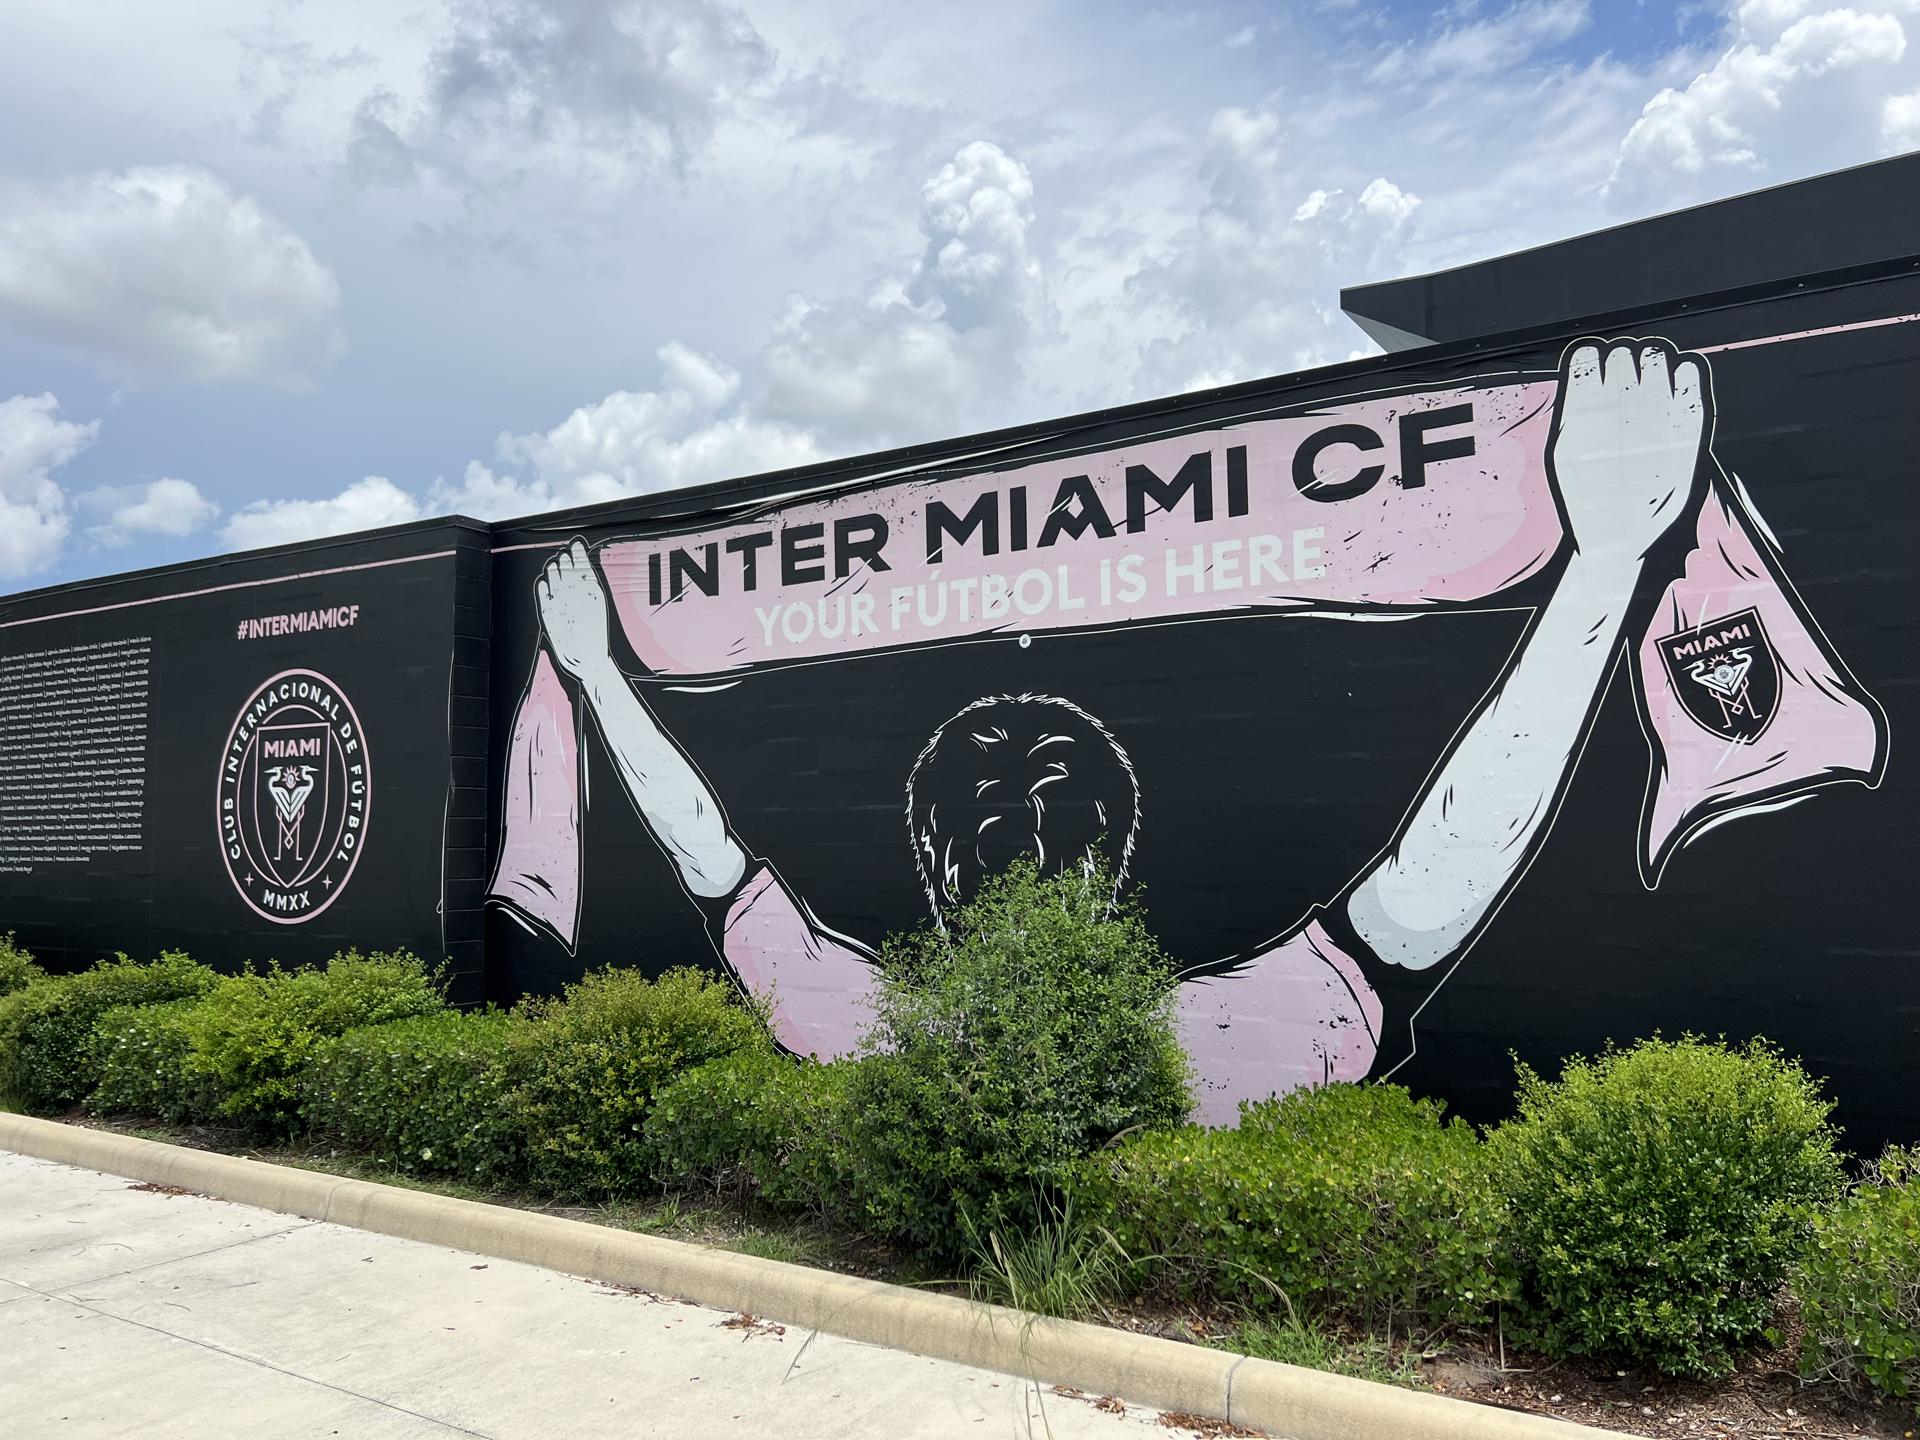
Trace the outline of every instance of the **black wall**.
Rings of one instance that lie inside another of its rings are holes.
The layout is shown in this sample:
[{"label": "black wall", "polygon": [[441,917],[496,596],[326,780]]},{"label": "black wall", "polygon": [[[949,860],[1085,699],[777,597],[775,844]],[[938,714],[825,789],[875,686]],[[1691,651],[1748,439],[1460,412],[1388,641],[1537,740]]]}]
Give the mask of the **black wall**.
[{"label": "black wall", "polygon": [[[316,961],[349,942],[453,957],[467,999],[552,991],[595,965],[717,964],[714,909],[694,901],[628,798],[597,724],[581,721],[577,931],[566,939],[485,898],[499,849],[524,685],[543,645],[534,587],[558,546],[700,537],[744,521],[779,527],[782,492],[850,487],[883,508],[923,481],[1019,464],[1227,427],[1352,396],[1551,375],[1571,335],[1538,333],[1497,344],[1429,351],[783,476],[493,527],[458,520],[19,597],[0,604],[0,658],[132,636],[153,637],[140,849],[0,874],[0,925],[56,965],[178,946],[217,963]],[[1905,738],[1920,731],[1920,652],[1915,643],[1916,456],[1920,442],[1920,278],[1868,274],[1608,318],[1583,328],[1709,350],[1718,411],[1713,454],[1764,518],[1804,607],[1886,717],[1890,746],[1880,781],[1811,789],[1799,804],[1704,831],[1678,852],[1650,890],[1637,848],[1650,751],[1626,673],[1613,676],[1538,855],[1445,982],[1382,988],[1389,1022],[1418,1040],[1393,1077],[1491,1119],[1511,1094],[1511,1051],[1536,1064],[1659,1031],[1768,1036],[1830,1078],[1855,1144],[1920,1135],[1920,949],[1907,908],[1920,797]],[[978,697],[1029,692],[1066,697],[1110,728],[1138,775],[1141,822],[1129,872],[1170,951],[1201,970],[1247,956],[1343,891],[1391,840],[1439,759],[1501,673],[1556,576],[1558,560],[1496,604],[1449,606],[1392,623],[1351,623],[1224,608],[1200,622],[1022,630],[716,674],[655,675],[617,641],[629,685],[723,801],[729,826],[830,929],[872,943],[929,915],[905,817],[904,783],[932,732]],[[215,778],[234,718],[263,680],[291,666],[324,672],[352,699],[377,771],[364,852],[338,900],[307,922],[273,925],[246,903],[222,861]],[[237,641],[244,619],[345,604],[361,607],[353,627]]]},{"label": "black wall", "polygon": [[[1681,347],[1709,347],[1718,402],[1716,453],[1779,539],[1787,572],[1839,655],[1888,714],[1892,755],[1879,789],[1836,784],[1779,813],[1744,818],[1701,835],[1674,856],[1656,890],[1643,884],[1634,841],[1650,760],[1626,675],[1613,677],[1555,823],[1531,868],[1446,984],[1388,996],[1389,1020],[1420,1005],[1416,1054],[1393,1076],[1482,1120],[1502,1114],[1511,1094],[1512,1052],[1537,1065],[1657,1032],[1771,1037],[1832,1081],[1853,1140],[1864,1146],[1920,1132],[1920,952],[1907,908],[1920,786],[1903,748],[1920,721],[1914,601],[1920,326],[1901,323],[1720,351],[1722,345],[1920,313],[1920,281],[1898,275],[1593,322],[1602,335],[1662,335]],[[1508,659],[1530,616],[1491,608],[1384,624],[1333,623],[1257,613],[1199,623],[998,638],[739,673],[710,688],[651,680],[628,658],[650,706],[722,797],[733,827],[833,929],[871,941],[929,915],[905,824],[903,781],[932,730],[977,696],[1028,691],[1066,696],[1106,722],[1135,761],[1143,816],[1131,873],[1169,949],[1192,966],[1246,953],[1343,888],[1389,839],[1437,759]],[[613,762],[590,723],[581,738],[590,777],[577,950],[495,909],[487,927],[491,995],[551,990],[593,965],[714,963],[710,925],[613,781]],[[995,449],[996,469],[1029,453],[1086,450],[1335,396],[1553,369],[1570,337],[1561,332],[1502,347],[1420,353],[1123,414],[1035,428],[1023,449]],[[540,633],[530,597],[549,548],[578,533],[594,542],[668,532],[694,540],[738,511],[668,497],[496,530],[494,736],[502,743]],[[932,455],[911,457],[942,475],[981,467]]]},{"label": "black wall", "polygon": [[1920,156],[1905,154],[1426,275],[1344,288],[1341,308],[1392,350],[1409,338],[1432,344],[1489,337],[1570,316],[1662,305],[1682,311],[1696,295],[1752,285],[1790,283],[1799,277],[1900,260],[1910,255],[1920,214]]},{"label": "black wall", "polygon": [[[478,993],[482,963],[477,892],[484,863],[487,641],[489,556],[484,526],[451,521],[24,595],[0,603],[0,662],[19,664],[24,656],[150,639],[145,703],[116,714],[125,753],[145,767],[136,843],[89,859],[16,864],[0,875],[0,922],[44,963],[74,969],[117,950],[143,956],[176,947],[223,968],[253,962],[316,963],[344,946],[405,948],[453,962],[460,990]],[[218,777],[235,718],[263,683],[288,670],[312,671],[332,681],[359,720],[373,785],[360,853],[343,880],[323,874],[311,888],[326,908],[292,923],[276,923],[249,902],[224,861]],[[82,675],[34,705],[77,730],[103,704],[138,686],[109,674]],[[273,635],[271,618],[356,606],[350,625]],[[28,781],[17,746],[4,759],[14,833],[36,806],[21,786]],[[25,702],[15,686],[0,698],[17,715]],[[242,626],[265,620],[262,633],[242,639]],[[137,784],[129,773],[102,783]]]}]

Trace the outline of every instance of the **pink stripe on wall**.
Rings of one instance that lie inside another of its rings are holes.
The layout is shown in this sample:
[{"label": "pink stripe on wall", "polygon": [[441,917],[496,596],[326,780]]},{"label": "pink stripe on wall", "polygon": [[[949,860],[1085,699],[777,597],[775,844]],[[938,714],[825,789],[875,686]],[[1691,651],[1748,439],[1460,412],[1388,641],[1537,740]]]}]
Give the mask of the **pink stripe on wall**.
[{"label": "pink stripe on wall", "polygon": [[1920,313],[1911,313],[1812,329],[1785,333],[1716,345],[1697,347],[1697,353],[1714,354],[1843,333],[1848,333],[1920,321]]},{"label": "pink stripe on wall", "polygon": [[215,594],[452,557],[456,552],[451,549],[420,555],[298,572],[293,574],[205,587],[198,589],[0,622],[0,629],[4,629],[157,604]]}]

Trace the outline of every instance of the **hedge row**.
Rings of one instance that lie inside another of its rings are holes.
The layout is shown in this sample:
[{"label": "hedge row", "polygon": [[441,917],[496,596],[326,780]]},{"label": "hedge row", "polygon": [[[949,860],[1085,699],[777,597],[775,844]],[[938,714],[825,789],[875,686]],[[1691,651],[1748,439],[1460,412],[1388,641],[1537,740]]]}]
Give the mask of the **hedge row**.
[{"label": "hedge row", "polygon": [[1032,1225],[1064,1194],[1073,1165],[1115,1135],[1172,1124],[1190,1108],[1185,1061],[1174,1035],[1171,965],[1134,909],[1113,909],[1111,877],[1078,872],[1045,878],[1029,863],[994,879],[938,929],[896,938],[887,948],[866,1056],[856,1064],[800,1068],[773,1049],[764,1016],[720,982],[688,969],[650,980],[634,971],[595,972],[557,998],[526,1002],[510,1015],[460,1016],[448,1010],[436,981],[413,956],[342,954],[322,969],[219,976],[179,954],[142,966],[122,958],[70,978],[32,976],[0,1005],[0,1088],[31,1108],[54,1111],[84,1100],[95,1111],[234,1122],[269,1138],[318,1129],[409,1169],[512,1182],[568,1198],[625,1196],[661,1183],[703,1183],[816,1212],[956,1265],[982,1234]]},{"label": "hedge row", "polygon": [[[1737,1048],[1688,1037],[1572,1061],[1556,1083],[1522,1070],[1518,1115],[1485,1136],[1396,1085],[1330,1086],[1248,1106],[1232,1130],[1165,1123],[1118,1139],[1051,1173],[1063,1209],[1114,1239],[1134,1286],[1288,1315],[1322,1313],[1389,1330],[1499,1321],[1547,1354],[1634,1359],[1678,1376],[1711,1377],[1730,1369],[1735,1350],[1764,1331],[1783,1282],[1794,1282],[1807,1324],[1807,1371],[1902,1396],[1920,1388],[1920,1167],[1898,1156],[1847,1199],[1829,1104],[1800,1067],[1760,1042]],[[807,1067],[750,1051],[693,1069],[657,1093],[645,1130],[664,1177],[791,1211],[823,1214],[878,1234],[901,1233],[871,1180],[877,1124],[905,1123],[887,1153],[926,1141],[926,1127],[869,1099],[876,1062]]]},{"label": "hedge row", "polygon": [[93,1031],[101,1016],[118,1007],[143,1006],[209,993],[219,977],[181,953],[166,953],[150,964],[135,963],[123,954],[80,974],[56,978],[37,975],[0,1001],[0,1091],[31,1109],[56,1110],[69,1107],[90,1094],[98,1082]]},{"label": "hedge row", "polygon": [[796,1062],[773,1049],[761,1016],[724,984],[693,971],[595,973],[558,998],[472,1014],[447,1008],[435,978],[412,956],[343,954],[321,970],[220,977],[177,954],[143,965],[119,958],[80,975],[47,978],[0,945],[0,975],[25,974],[0,1000],[0,1088],[30,1108],[233,1121],[266,1136],[313,1132],[402,1168],[582,1199],[703,1186],[739,1202],[824,1217],[951,1264],[1066,1215],[1113,1247],[1132,1286],[1282,1314],[1321,1313],[1394,1329],[1500,1320],[1547,1354],[1635,1358],[1679,1375],[1716,1375],[1769,1320],[1778,1288],[1791,1277],[1801,1299],[1808,1373],[1904,1396],[1920,1384],[1920,1180],[1914,1158],[1897,1152],[1848,1196],[1826,1101],[1800,1067],[1765,1046],[1655,1040],[1570,1065],[1556,1082],[1522,1070],[1517,1116],[1485,1136],[1393,1085],[1335,1086],[1248,1106],[1233,1130],[1184,1125],[1185,1076],[1164,1003],[1166,962],[1133,912],[1108,915],[1096,881],[1027,872],[990,887],[934,940],[893,947],[867,1053],[831,1066]]},{"label": "hedge row", "polygon": [[481,1183],[510,1182],[524,1174],[526,1149],[511,1106],[505,1059],[515,1033],[525,1025],[520,1017],[492,1010],[475,1013],[446,1010],[348,1031],[315,1047],[304,1076],[303,1115],[317,1132],[330,1133],[347,1146],[404,1171],[457,1175]]},{"label": "hedge row", "polygon": [[73,976],[37,976],[0,1000],[0,1092],[29,1109],[56,1112],[81,1102],[93,1113],[146,1115],[172,1122],[227,1121],[270,1140],[323,1131],[407,1170],[511,1181],[571,1197],[619,1196],[650,1185],[656,1168],[642,1128],[654,1091],[697,1064],[746,1048],[773,1057],[760,1016],[737,1003],[729,986],[688,969],[651,981],[634,971],[594,973],[557,1000],[531,1002],[511,1014],[449,1009],[438,977],[411,954],[346,952],[315,969],[255,971],[224,977],[178,953],[142,965],[121,956]]},{"label": "hedge row", "polygon": [[1236,1129],[1209,1130],[1191,1126],[1141,1136],[1087,1161],[1078,1174],[1074,1201],[1082,1214],[1108,1229],[1137,1264],[1142,1280],[1219,1299],[1343,1313],[1363,1323],[1392,1325],[1398,1319],[1473,1323],[1487,1320],[1505,1291],[1499,1275],[1500,1214],[1483,1148],[1470,1126],[1443,1120],[1440,1105],[1393,1086],[1334,1086],[1245,1107]]}]

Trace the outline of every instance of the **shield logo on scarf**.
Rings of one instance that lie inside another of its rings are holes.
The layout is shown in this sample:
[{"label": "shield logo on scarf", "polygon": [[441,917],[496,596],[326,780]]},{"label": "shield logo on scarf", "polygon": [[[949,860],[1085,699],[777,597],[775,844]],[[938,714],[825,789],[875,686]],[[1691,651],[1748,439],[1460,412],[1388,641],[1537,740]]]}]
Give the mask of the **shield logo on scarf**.
[{"label": "shield logo on scarf", "polygon": [[1780,704],[1781,677],[1778,660],[1756,609],[1748,609],[1710,620],[1658,640],[1658,647],[1670,674],[1674,693],[1690,718],[1706,730],[1736,743],[1751,743],[1767,730]]}]

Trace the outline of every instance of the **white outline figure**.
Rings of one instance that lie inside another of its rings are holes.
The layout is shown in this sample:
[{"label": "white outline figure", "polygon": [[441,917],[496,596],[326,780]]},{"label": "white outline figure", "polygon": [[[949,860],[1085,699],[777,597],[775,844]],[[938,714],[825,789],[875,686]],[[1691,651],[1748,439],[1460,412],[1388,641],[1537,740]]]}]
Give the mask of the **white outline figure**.
[{"label": "white outline figure", "polygon": [[[1660,340],[1585,340],[1566,348],[1547,453],[1548,475],[1566,539],[1552,593],[1537,609],[1498,678],[1446,747],[1388,844],[1345,891],[1251,954],[1208,973],[1183,975],[1178,1005],[1184,1040],[1199,1072],[1201,1118],[1229,1123],[1239,1101],[1372,1071],[1385,1017],[1367,974],[1434,974],[1422,1010],[1516,888],[1551,829],[1622,651],[1680,567],[1712,480],[1713,395],[1706,361]],[[577,538],[547,562],[535,587],[542,629],[555,665],[575,683],[609,750],[624,792],[670,860],[687,895],[707,912],[719,954],[746,990],[773,1000],[776,1038],[796,1053],[830,1056],[852,1048],[872,978],[872,951],[827,928],[736,836],[715,792],[614,661],[607,592],[585,540]],[[933,912],[962,895],[961,871],[913,811],[909,776],[910,839]],[[979,699],[939,729],[915,766],[915,776],[952,725],[982,707],[1007,703],[1064,706],[1106,735],[1099,722],[1057,696],[1004,696]],[[1041,804],[1024,847],[1057,864],[1073,863],[1077,852],[1046,856]],[[1669,844],[1666,854],[1731,809],[1724,805]],[[1125,751],[1107,734],[1130,779]],[[1132,849],[1130,825],[1118,872]]]},{"label": "white outline figure", "polygon": [[313,766],[288,764],[277,767],[274,778],[266,787],[274,803],[277,813],[277,834],[274,858],[278,862],[288,846],[292,847],[295,861],[305,860],[300,851],[300,833],[306,803],[315,786],[315,771]]}]

